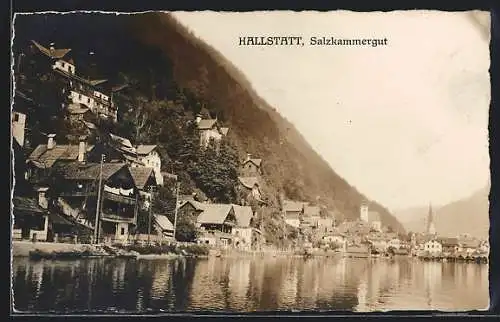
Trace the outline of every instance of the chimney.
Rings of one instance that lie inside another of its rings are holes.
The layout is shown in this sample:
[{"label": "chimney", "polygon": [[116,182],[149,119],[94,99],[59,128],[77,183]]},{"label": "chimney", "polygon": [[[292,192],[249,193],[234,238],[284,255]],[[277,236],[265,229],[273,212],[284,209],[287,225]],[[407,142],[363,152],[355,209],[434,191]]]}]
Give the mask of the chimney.
[{"label": "chimney", "polygon": [[39,187],[38,189],[37,187],[38,197],[38,203],[40,207],[44,209],[48,209],[48,202],[46,194],[46,191],[49,189],[46,187]]},{"label": "chimney", "polygon": [[247,153],[247,157],[246,160],[250,160],[252,155],[249,153]]},{"label": "chimney", "polygon": [[85,161],[86,147],[86,136],[80,136],[79,139],[78,159],[79,162],[83,162]]},{"label": "chimney", "polygon": [[47,149],[53,149],[56,144],[55,140],[54,139],[56,135],[57,134],[48,134]]},{"label": "chimney", "polygon": [[202,118],[201,114],[197,114],[196,117],[196,123],[198,124],[202,119]]}]

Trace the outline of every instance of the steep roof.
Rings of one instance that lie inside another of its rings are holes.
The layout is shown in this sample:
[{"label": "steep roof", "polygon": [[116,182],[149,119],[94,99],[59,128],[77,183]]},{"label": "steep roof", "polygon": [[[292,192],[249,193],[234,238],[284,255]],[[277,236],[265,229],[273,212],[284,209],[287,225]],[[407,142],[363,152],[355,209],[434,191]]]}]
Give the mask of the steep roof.
[{"label": "steep roof", "polygon": [[206,130],[211,129],[216,125],[217,120],[215,119],[202,119],[198,124],[198,129],[202,130]]},{"label": "steep roof", "polygon": [[454,238],[442,237],[443,238],[438,238],[438,241],[444,246],[458,246],[459,244],[458,238]]},{"label": "steep roof", "polygon": [[[93,180],[98,178],[100,170],[100,163],[87,163],[73,162],[64,166],[60,170],[62,174],[65,179],[74,180]],[[102,168],[102,176],[103,180],[106,180],[124,167],[127,165],[124,163],[103,163]]]},{"label": "steep roof", "polygon": [[51,58],[56,59],[60,59],[64,57],[67,53],[71,51],[71,49],[63,49],[47,48],[43,46],[37,42],[33,40],[30,41],[37,47],[37,48],[41,53]]},{"label": "steep roof", "polygon": [[54,224],[64,225],[69,226],[74,226],[75,224],[75,223],[65,218],[61,215],[57,213],[52,212],[49,216],[50,221]]},{"label": "steep roof", "polygon": [[178,208],[181,208],[185,205],[189,203],[190,204],[197,210],[202,211],[205,209],[206,204],[196,201],[193,199],[187,199],[189,200],[184,200],[180,202]]},{"label": "steep roof", "polygon": [[233,207],[231,204],[206,204],[204,209],[202,213],[198,217],[197,222],[201,224],[223,224],[230,212]]},{"label": "steep roof", "polygon": [[320,207],[318,206],[304,206],[304,216],[309,216],[307,217],[314,216],[320,216]]},{"label": "steep roof", "polygon": [[43,214],[47,212],[48,211],[39,206],[38,201],[34,198],[26,197],[14,196],[12,200],[14,208],[14,209],[24,211],[36,213]]},{"label": "steep roof", "polygon": [[[59,160],[67,160],[69,161],[78,159],[79,145],[56,145],[51,149],[47,149],[47,145],[43,144],[36,147],[29,156],[28,160],[34,161],[41,166],[47,168],[52,167],[55,162]],[[88,152],[92,150],[94,146],[92,145],[87,145],[86,152]]]},{"label": "steep roof", "polygon": [[288,200],[284,200],[283,205],[283,210],[286,212],[298,212],[302,211],[304,207],[304,203],[302,202]]},{"label": "steep roof", "polygon": [[255,185],[259,186],[258,179],[257,177],[238,177],[239,180],[241,184],[245,187],[249,189],[252,189]]},{"label": "steep roof", "polygon": [[135,184],[137,188],[143,190],[148,180],[151,176],[154,176],[154,173],[153,168],[147,167],[132,167],[129,169]]},{"label": "steep roof", "polygon": [[242,163],[245,164],[249,162],[253,163],[254,164],[258,167],[260,167],[262,160],[263,159],[257,158],[249,158],[251,159],[247,159]]},{"label": "steep roof", "polygon": [[173,225],[167,217],[168,216],[162,215],[154,215],[154,219],[158,226],[163,230],[168,230],[172,231],[174,230],[174,226]]},{"label": "steep roof", "polygon": [[248,227],[250,226],[250,222],[253,216],[253,212],[251,207],[247,206],[233,205],[233,207],[238,226],[241,227]]},{"label": "steep roof", "polygon": [[158,146],[156,145],[138,145],[136,148],[136,150],[137,154],[142,155],[146,155],[150,153],[152,151]]},{"label": "steep roof", "polygon": [[111,139],[117,143],[118,143],[124,146],[124,147],[133,148],[133,147],[129,139],[124,138],[114,134],[110,134]]}]

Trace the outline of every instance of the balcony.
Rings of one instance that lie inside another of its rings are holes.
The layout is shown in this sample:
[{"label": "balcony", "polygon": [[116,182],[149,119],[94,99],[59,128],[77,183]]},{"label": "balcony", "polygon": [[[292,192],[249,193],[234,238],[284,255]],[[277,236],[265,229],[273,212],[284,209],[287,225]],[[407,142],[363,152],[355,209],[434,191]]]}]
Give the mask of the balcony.
[{"label": "balcony", "polygon": [[134,215],[134,217],[130,217],[122,216],[114,214],[107,213],[103,211],[101,214],[100,219],[104,221],[119,223],[127,223],[134,224],[136,223],[136,219]]},{"label": "balcony", "polygon": [[93,196],[97,196],[97,192],[93,191],[87,191],[76,190],[72,191],[63,191],[58,194],[62,197],[80,197]]},{"label": "balcony", "polygon": [[120,203],[122,203],[130,205],[135,205],[136,201],[136,199],[131,197],[124,196],[111,193],[112,192],[104,191],[104,193],[103,198],[106,199]]}]

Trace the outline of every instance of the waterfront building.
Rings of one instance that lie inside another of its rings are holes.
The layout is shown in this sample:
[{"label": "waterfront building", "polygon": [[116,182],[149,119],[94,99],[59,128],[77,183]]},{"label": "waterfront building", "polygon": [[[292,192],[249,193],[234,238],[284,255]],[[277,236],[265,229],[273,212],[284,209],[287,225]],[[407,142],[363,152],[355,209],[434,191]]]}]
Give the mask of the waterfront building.
[{"label": "waterfront building", "polygon": [[232,231],[237,223],[233,206],[230,204],[206,204],[197,219],[197,225],[201,233],[197,243],[200,243],[224,247],[232,244],[233,238]]},{"label": "waterfront building", "polygon": [[46,241],[48,232],[49,221],[48,202],[46,195],[48,188],[45,187],[38,189],[38,199],[30,197],[13,196],[13,209],[14,221],[13,234],[12,238],[15,240],[27,239],[37,241]]},{"label": "waterfront building", "polygon": [[282,211],[286,224],[287,224],[293,227],[298,228],[300,227],[301,219],[303,215],[304,211],[304,203],[302,202],[293,201],[289,200],[284,200],[282,206]]}]

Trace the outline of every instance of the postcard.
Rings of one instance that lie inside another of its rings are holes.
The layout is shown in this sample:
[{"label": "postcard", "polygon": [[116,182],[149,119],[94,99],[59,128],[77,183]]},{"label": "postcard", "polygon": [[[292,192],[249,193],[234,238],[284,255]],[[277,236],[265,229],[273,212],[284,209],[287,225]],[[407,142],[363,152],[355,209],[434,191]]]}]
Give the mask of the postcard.
[{"label": "postcard", "polygon": [[302,312],[360,312],[425,311],[462,312],[489,308],[489,204],[490,180],[488,142],[488,115],[490,100],[490,14],[482,11],[447,12],[434,10],[367,12],[333,11],[173,12],[48,12],[15,14],[13,24],[11,60],[13,90],[11,109],[12,192],[11,219],[12,312],[39,314],[116,314]]}]

